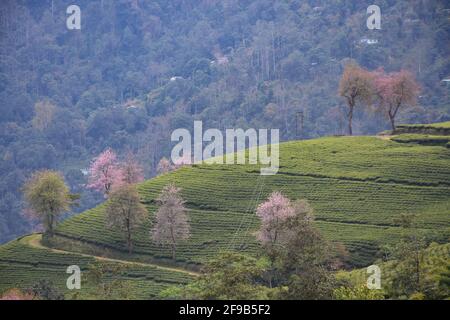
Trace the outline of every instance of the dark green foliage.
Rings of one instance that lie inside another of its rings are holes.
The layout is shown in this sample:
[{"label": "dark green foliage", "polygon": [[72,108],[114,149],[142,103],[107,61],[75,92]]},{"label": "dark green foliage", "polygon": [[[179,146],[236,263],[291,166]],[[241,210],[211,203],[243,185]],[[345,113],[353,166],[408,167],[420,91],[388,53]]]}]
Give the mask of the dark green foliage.
[{"label": "dark green foliage", "polygon": [[296,215],[287,219],[283,224],[282,233],[285,239],[283,245],[275,249],[274,257],[278,286],[286,286],[286,290],[281,290],[279,294],[280,299],[308,300],[331,299],[335,281],[329,265],[332,257],[332,249],[320,233],[313,225],[313,213],[309,210],[303,210],[305,204],[298,202],[293,205]]},{"label": "dark green foliage", "polygon": [[38,299],[47,300],[64,300],[64,295],[57,289],[52,281],[48,280],[41,280],[39,281],[33,285],[27,290],[26,291],[33,296]]},{"label": "dark green foliage", "polygon": [[[385,262],[377,261],[376,264],[380,267],[381,275],[381,290],[375,290],[380,292],[374,295],[380,298],[384,295],[388,298],[399,299],[448,299],[449,295],[448,284],[448,274],[450,259],[450,244],[439,245],[435,243],[431,243],[426,249],[419,250],[420,262],[420,283],[418,288],[415,275],[414,264],[411,263],[414,252],[414,249],[407,255],[408,259],[400,260],[394,260],[394,255],[390,261]],[[367,295],[359,289],[366,286],[367,276],[366,268],[346,272],[338,272],[337,277],[343,287],[334,292],[340,296],[345,295],[361,294]]]},{"label": "dark green foliage", "polygon": [[265,262],[245,255],[234,253],[225,252],[219,254],[217,257],[207,262],[200,277],[184,287],[173,287],[166,290],[161,293],[161,297],[168,298],[195,299],[233,300],[266,299],[269,289],[257,283],[260,281],[265,267],[267,266]]},{"label": "dark green foliage", "polygon": [[127,266],[123,264],[114,264],[98,261],[89,265],[85,278],[85,284],[88,285],[90,281],[95,287],[98,295],[97,298],[100,299],[110,300],[117,299],[128,299],[131,293],[130,288],[126,283],[122,277],[126,274]]},{"label": "dark green foliage", "polygon": [[443,291],[446,292],[450,297],[450,262],[447,266],[446,271],[441,274],[441,278],[439,282],[440,285]]},{"label": "dark green foliage", "polygon": [[417,234],[417,226],[414,215],[406,214],[402,214],[395,220],[404,230],[401,240],[394,248],[393,257],[396,262],[396,273],[392,280],[392,283],[390,295],[398,297],[403,295],[407,297],[420,293],[425,293],[427,289],[427,279],[424,279],[424,262],[423,251],[426,247],[426,242],[424,238]]}]

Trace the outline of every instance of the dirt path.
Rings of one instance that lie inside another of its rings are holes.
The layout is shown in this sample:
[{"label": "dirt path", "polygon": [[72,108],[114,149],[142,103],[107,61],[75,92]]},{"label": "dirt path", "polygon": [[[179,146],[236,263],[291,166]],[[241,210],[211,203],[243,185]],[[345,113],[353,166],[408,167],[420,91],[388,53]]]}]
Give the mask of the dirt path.
[{"label": "dirt path", "polygon": [[127,264],[131,265],[144,266],[175,272],[179,272],[187,274],[194,276],[198,276],[200,274],[195,272],[179,268],[167,267],[159,265],[147,263],[137,262],[104,257],[91,255],[83,253],[73,252],[52,248],[47,247],[43,245],[41,241],[42,239],[42,234],[31,234],[20,239],[21,242],[35,248],[44,249],[49,250],[56,253],[67,254],[75,254],[86,257],[91,257],[97,260],[113,262]]},{"label": "dirt path", "polygon": [[377,136],[373,136],[382,140],[392,140],[390,139],[394,136],[392,135],[375,135]]}]

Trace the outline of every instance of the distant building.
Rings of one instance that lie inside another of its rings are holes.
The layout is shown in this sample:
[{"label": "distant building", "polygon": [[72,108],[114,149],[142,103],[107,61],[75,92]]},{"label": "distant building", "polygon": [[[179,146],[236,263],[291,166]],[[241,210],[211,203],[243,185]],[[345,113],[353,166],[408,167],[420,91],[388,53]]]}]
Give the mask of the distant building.
[{"label": "distant building", "polygon": [[229,62],[228,58],[225,56],[221,56],[223,57],[219,57],[217,60],[217,63],[220,65],[228,64]]},{"label": "distant building", "polygon": [[122,108],[123,107],[127,109],[133,109],[138,108],[143,106],[143,102],[138,99],[131,99],[122,104]]},{"label": "distant building", "polygon": [[217,57],[217,59],[215,60],[210,61],[210,64],[213,65],[225,65],[229,63],[229,59],[225,56],[220,56],[222,57]]},{"label": "distant building", "polygon": [[441,80],[441,81],[448,86],[450,86],[450,77],[447,77]]},{"label": "distant building", "polygon": [[360,43],[363,44],[371,45],[379,43],[377,39],[372,39],[364,37],[365,38],[360,39]]},{"label": "distant building", "polygon": [[229,62],[229,60],[227,56],[223,54],[220,48],[216,46],[213,50],[214,61],[211,62],[212,65],[216,64],[219,65],[227,65]]}]

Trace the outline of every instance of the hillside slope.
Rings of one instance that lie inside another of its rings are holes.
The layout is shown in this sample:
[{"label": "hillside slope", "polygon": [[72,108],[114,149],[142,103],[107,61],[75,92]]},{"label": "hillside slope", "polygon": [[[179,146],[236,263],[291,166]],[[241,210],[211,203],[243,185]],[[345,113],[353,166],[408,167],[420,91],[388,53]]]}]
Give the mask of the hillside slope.
[{"label": "hillside slope", "polygon": [[[337,88],[344,66],[352,60],[371,71],[383,67],[388,73],[405,69],[414,73],[422,88],[417,107],[398,114],[397,122],[450,120],[449,89],[442,80],[450,76],[448,1],[442,0],[351,1],[333,0],[226,0],[181,1],[177,0],[76,0],[2,0],[0,7],[0,174],[0,244],[30,232],[32,226],[21,214],[22,207],[21,188],[33,171],[44,168],[62,171],[73,192],[83,192],[79,211],[95,206],[102,199],[78,186],[86,183],[80,170],[87,167],[92,156],[111,146],[120,155],[132,150],[145,165],[147,178],[154,175],[159,160],[170,153],[170,132],[178,128],[189,128],[194,120],[202,119],[206,127],[223,129],[236,127],[279,128],[283,140],[345,133],[346,114],[345,101],[337,98]],[[354,113],[354,132],[360,134],[373,134],[389,127],[383,116],[361,109]],[[76,1],[82,12],[82,31],[68,30],[66,9]],[[367,29],[367,9],[370,4],[380,5],[383,25],[380,30]],[[39,126],[38,107],[53,119],[43,128]],[[302,111],[305,117],[300,130],[298,115]]]},{"label": "hillside slope", "polygon": [[173,183],[182,188],[182,194],[187,202],[192,228],[192,239],[179,246],[178,264],[200,264],[221,250],[241,250],[254,254],[258,248],[254,235],[258,224],[254,208],[274,190],[280,190],[292,199],[307,198],[315,210],[317,225],[330,240],[344,243],[350,252],[350,262],[356,266],[363,266],[375,261],[380,245],[398,240],[400,228],[392,221],[400,213],[412,213],[417,214],[421,232],[433,240],[447,243],[450,233],[450,150],[441,146],[427,146],[397,142],[376,137],[329,137],[314,140],[287,142],[280,145],[280,170],[276,176],[259,176],[259,167],[248,165],[193,165],[147,181],[138,187],[149,212],[149,218],[135,236],[135,253],[131,257],[126,254],[126,246],[123,238],[119,233],[105,228],[103,207],[99,206],[64,222],[57,229],[57,247],[86,252],[102,250],[111,256],[124,256],[128,259],[146,261],[163,261],[171,256],[169,250],[153,245],[150,240],[149,233],[156,208],[154,201],[163,186]]},{"label": "hillside slope", "polygon": [[[87,275],[86,271],[97,262],[106,263],[110,268],[121,267],[120,274],[108,273],[104,279],[105,283],[119,280],[127,289],[128,298],[135,299],[149,299],[157,297],[160,291],[172,285],[187,282],[195,276],[187,272],[152,265],[135,263],[67,252],[43,247],[40,243],[41,235],[34,234],[10,242],[0,247],[0,293],[12,287],[25,289],[29,288],[40,280],[49,280],[62,292],[68,297],[74,298],[73,293],[82,293],[76,297],[82,299],[100,298],[99,289]],[[80,266],[82,273],[82,290],[69,291],[66,286],[66,280],[71,275],[66,273],[66,268],[72,265]]]},{"label": "hillside slope", "polygon": [[[133,255],[128,255],[124,238],[119,233],[105,228],[103,204],[65,221],[58,226],[55,240],[41,242],[41,235],[35,234],[18,239],[0,247],[0,293],[11,287],[28,288],[41,279],[51,280],[69,298],[75,297],[66,287],[66,268],[70,265],[79,265],[84,272],[97,261],[113,266],[127,267],[118,275],[107,274],[106,283],[119,279],[126,285],[130,298],[141,299],[157,298],[159,293],[170,285],[187,283],[196,275],[179,267],[192,268],[215,255],[221,250],[237,250],[256,255],[258,248],[254,234],[258,224],[254,209],[272,191],[279,190],[293,199],[306,197],[314,207],[318,226],[328,239],[345,243],[350,252],[350,263],[357,267],[367,265],[378,259],[377,251],[381,245],[397,241],[402,233],[393,220],[399,213],[413,213],[418,216],[419,232],[430,239],[444,243],[449,241],[450,229],[450,149],[440,145],[425,145],[406,139],[409,135],[389,137],[330,137],[313,140],[288,142],[280,144],[280,169],[278,175],[261,177],[258,166],[242,165],[192,165],[139,184],[140,194],[149,211],[149,217],[136,235]],[[163,186],[174,182],[183,189],[182,193],[187,202],[192,228],[192,239],[179,246],[177,268],[171,260],[169,250],[151,244],[149,235],[156,207],[154,201]],[[99,298],[98,288],[83,275],[83,289],[77,297],[82,299]],[[363,271],[357,270],[341,275],[357,281]],[[445,249],[439,259],[448,259],[448,244],[438,247]]]}]

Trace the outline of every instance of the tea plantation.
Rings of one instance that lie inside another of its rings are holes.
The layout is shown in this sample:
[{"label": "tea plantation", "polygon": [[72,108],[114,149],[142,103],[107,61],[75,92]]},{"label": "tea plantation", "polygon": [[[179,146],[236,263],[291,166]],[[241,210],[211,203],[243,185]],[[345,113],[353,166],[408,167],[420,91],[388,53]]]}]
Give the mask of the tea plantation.
[{"label": "tea plantation", "polygon": [[[34,234],[8,243],[0,247],[0,293],[12,287],[26,289],[35,284],[40,280],[49,280],[70,299],[74,293],[80,293],[78,298],[82,299],[99,298],[98,288],[90,278],[86,278],[86,270],[98,260],[91,256],[59,251],[39,246],[40,235]],[[186,273],[154,266],[132,263],[123,263],[110,260],[102,261],[111,267],[121,265],[122,269],[119,274],[106,274],[103,281],[107,283],[113,280],[119,280],[123,286],[128,288],[129,298],[138,299],[151,299],[157,297],[160,291],[174,284],[187,283],[194,276]],[[66,273],[67,267],[73,265],[78,265],[82,272],[82,283],[81,290],[71,291],[67,289],[66,280],[71,275]]]},{"label": "tea plantation", "polygon": [[[254,234],[258,226],[255,209],[273,190],[280,190],[292,199],[308,199],[315,210],[317,225],[330,240],[344,243],[351,254],[351,263],[355,266],[366,266],[375,260],[380,245],[398,240],[399,228],[394,222],[394,218],[402,213],[415,213],[422,233],[435,241],[447,243],[450,233],[450,150],[441,146],[427,146],[410,143],[401,143],[376,137],[329,137],[313,140],[282,143],[280,147],[280,168],[278,174],[271,176],[261,176],[258,165],[193,165],[149,180],[138,186],[143,202],[148,206],[149,218],[135,236],[135,254],[127,259],[143,261],[163,260],[170,257],[169,249],[152,245],[149,234],[156,209],[154,201],[163,186],[173,183],[182,188],[182,194],[187,202],[192,230],[192,238],[179,246],[178,264],[200,264],[222,250],[240,250],[254,254],[258,249]],[[57,233],[60,247],[68,248],[69,240],[73,242],[69,247],[82,251],[106,248],[111,255],[127,256],[125,242],[119,233],[105,228],[103,207],[99,206],[64,222],[57,229]]]},{"label": "tea plantation", "polygon": [[[221,251],[231,250],[256,255],[259,249],[254,235],[259,225],[254,209],[274,190],[280,191],[292,199],[307,199],[314,208],[317,226],[330,241],[343,243],[350,253],[349,263],[356,267],[366,266],[378,260],[380,247],[399,240],[403,230],[393,221],[402,213],[416,214],[419,226],[418,232],[432,242],[447,243],[450,235],[450,149],[441,143],[436,144],[417,143],[417,132],[415,136],[371,137],[329,137],[312,140],[280,143],[280,168],[276,175],[260,176],[260,165],[192,165],[151,179],[137,186],[149,213],[145,222],[134,235],[134,253],[128,254],[124,237],[116,231],[105,227],[104,204],[59,223],[55,238],[44,247],[33,234],[0,247],[0,291],[10,287],[26,287],[42,278],[54,280],[61,289],[65,291],[66,267],[74,263],[85,269],[101,256],[110,258],[109,263],[126,263],[129,267],[120,276],[130,288],[135,298],[155,298],[161,290],[174,283],[185,283],[195,275],[185,270],[197,270],[200,265]],[[172,182],[181,188],[188,209],[192,237],[178,246],[177,262],[170,261],[171,250],[152,244],[150,233],[156,210],[155,200],[163,187]],[[93,285],[87,282],[84,294],[87,299],[95,295]]]},{"label": "tea plantation", "polygon": [[402,133],[424,133],[438,135],[450,135],[450,121],[445,122],[428,124],[408,124],[398,125],[396,131],[397,134]]}]

